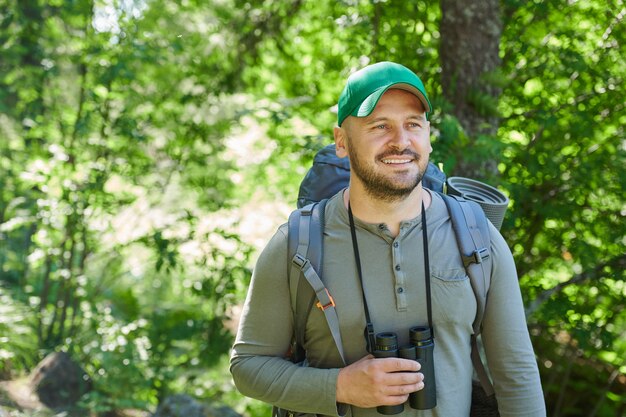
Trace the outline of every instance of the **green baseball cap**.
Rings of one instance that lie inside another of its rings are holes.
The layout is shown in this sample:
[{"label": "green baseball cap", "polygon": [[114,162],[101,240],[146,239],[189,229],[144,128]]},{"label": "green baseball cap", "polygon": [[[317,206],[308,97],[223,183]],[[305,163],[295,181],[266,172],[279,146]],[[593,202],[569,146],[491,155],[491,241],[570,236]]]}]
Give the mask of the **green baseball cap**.
[{"label": "green baseball cap", "polygon": [[348,116],[366,117],[373,111],[382,95],[390,88],[403,89],[417,96],[424,106],[427,114],[433,110],[425,90],[423,82],[413,71],[400,64],[385,61],[370,65],[350,75],[339,99],[338,106],[338,125],[340,126]]}]

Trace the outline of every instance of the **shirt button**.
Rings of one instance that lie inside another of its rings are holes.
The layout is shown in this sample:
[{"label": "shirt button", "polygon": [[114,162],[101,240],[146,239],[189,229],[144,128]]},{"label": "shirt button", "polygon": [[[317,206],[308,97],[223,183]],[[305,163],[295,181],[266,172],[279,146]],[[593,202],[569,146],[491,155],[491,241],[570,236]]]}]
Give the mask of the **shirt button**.
[{"label": "shirt button", "polygon": [[395,268],[396,271],[400,271],[401,268],[400,265],[396,265]]},{"label": "shirt button", "polygon": [[381,230],[381,231],[386,229],[386,225],[383,223],[382,223],[378,225],[379,230]]},{"label": "shirt button", "polygon": [[398,242],[394,242],[393,246],[396,248],[400,245],[399,244]]},{"label": "shirt button", "polygon": [[403,293],[404,289],[401,287],[400,286],[397,290],[398,293]]}]

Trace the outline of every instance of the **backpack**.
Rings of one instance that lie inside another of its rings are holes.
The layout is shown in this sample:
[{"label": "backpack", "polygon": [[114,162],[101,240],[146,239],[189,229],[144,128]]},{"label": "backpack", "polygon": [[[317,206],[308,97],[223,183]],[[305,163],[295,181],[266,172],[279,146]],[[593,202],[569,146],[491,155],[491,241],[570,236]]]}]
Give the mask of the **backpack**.
[{"label": "backpack", "polygon": [[[335,153],[335,145],[331,144],[320,150],[315,156],[313,165],[301,183],[298,198],[298,209],[291,213],[288,223],[288,232],[289,286],[294,322],[294,339],[288,356],[293,363],[305,362],[304,335],[307,318],[314,304],[323,311],[330,331],[344,363],[346,365],[339,329],[339,323],[334,302],[324,284],[321,274],[323,262],[323,234],[325,222],[324,216],[327,199],[346,187],[349,182],[350,169],[348,158],[338,158]],[[448,209],[459,250],[477,302],[477,312],[473,323],[472,350],[471,356],[473,364],[487,399],[495,402],[493,387],[480,357],[477,338],[480,333],[491,276],[491,267],[489,225],[483,209],[476,203],[460,197],[444,194],[446,175],[430,161],[422,181],[423,186],[441,195]],[[281,410],[275,407],[273,415],[280,415]],[[480,387],[475,382],[473,391]]]}]

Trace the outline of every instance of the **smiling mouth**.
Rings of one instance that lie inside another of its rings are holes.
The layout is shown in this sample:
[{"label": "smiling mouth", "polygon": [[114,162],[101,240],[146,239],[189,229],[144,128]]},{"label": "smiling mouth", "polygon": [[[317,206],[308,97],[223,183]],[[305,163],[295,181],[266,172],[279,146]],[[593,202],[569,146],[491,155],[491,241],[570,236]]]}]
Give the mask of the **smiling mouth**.
[{"label": "smiling mouth", "polygon": [[379,156],[379,161],[386,165],[391,166],[395,165],[397,166],[412,163],[419,160],[419,155],[415,152],[407,149],[402,152],[386,152]]},{"label": "smiling mouth", "polygon": [[382,159],[382,161],[384,164],[391,165],[396,165],[409,163],[413,160],[411,159]]}]

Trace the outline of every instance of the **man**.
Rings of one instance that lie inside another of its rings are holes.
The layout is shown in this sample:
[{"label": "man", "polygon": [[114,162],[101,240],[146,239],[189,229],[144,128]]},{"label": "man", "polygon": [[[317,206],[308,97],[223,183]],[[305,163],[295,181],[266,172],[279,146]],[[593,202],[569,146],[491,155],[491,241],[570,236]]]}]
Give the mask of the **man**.
[{"label": "man", "polygon": [[[306,323],[305,344],[308,366],[298,366],[285,359],[295,329],[288,284],[287,227],[282,225],[259,257],[248,293],[231,359],[231,371],[236,385],[241,393],[289,410],[322,415],[379,416],[376,406],[404,404],[410,393],[420,390],[427,384],[416,361],[397,358],[375,358],[369,354],[363,330],[366,322],[364,310],[365,300],[375,332],[396,332],[401,346],[408,343],[408,328],[427,325],[425,255],[429,257],[430,267],[437,407],[419,412],[406,405],[400,416],[460,417],[470,415],[472,369],[470,340],[476,309],[476,300],[462,262],[445,204],[440,196],[422,187],[421,182],[431,150],[428,114],[432,109],[422,82],[412,71],[398,64],[383,62],[366,67],[350,76],[339,100],[338,125],[334,130],[337,156],[349,158],[351,166],[350,186],[329,200],[325,212],[323,280],[335,302],[346,363],[342,360],[321,310],[313,307]],[[483,321],[483,340],[501,416],[545,416],[545,409],[537,366],[527,330],[514,262],[506,243],[496,229],[490,224],[492,267],[491,284]],[[427,218],[427,248],[423,243],[422,216]],[[351,232],[351,215],[353,219],[354,238]]]}]

